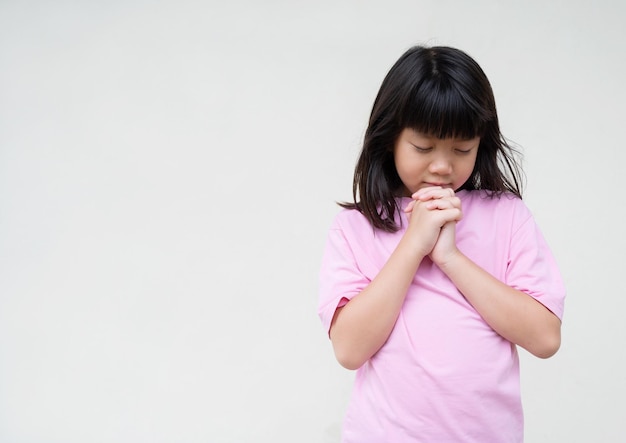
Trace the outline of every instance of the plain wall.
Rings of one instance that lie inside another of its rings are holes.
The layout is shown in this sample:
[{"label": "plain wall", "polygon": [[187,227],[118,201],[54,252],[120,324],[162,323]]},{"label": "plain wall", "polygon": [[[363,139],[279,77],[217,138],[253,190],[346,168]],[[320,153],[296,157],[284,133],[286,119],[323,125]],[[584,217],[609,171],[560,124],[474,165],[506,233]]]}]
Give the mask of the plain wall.
[{"label": "plain wall", "polygon": [[527,442],[623,442],[626,388],[624,257],[625,248],[623,187],[626,56],[626,6],[619,1],[309,1],[0,1],[0,442],[213,442],[336,443],[354,374],[338,366],[317,316],[317,275],[327,228],[339,208],[333,202],[351,198],[352,172],[374,96],[387,70],[405,50],[416,43],[455,45],[472,55],[486,71],[495,92],[503,133],[523,148],[527,177],[526,198],[559,262],[568,289],[561,351],[549,360],[538,360],[521,350]]}]

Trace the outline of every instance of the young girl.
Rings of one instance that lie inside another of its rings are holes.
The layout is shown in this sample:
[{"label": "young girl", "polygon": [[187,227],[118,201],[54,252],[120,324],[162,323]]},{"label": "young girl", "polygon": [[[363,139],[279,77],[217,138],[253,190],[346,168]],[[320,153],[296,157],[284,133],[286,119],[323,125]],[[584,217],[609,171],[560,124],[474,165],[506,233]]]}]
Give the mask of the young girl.
[{"label": "young girl", "polygon": [[319,316],[330,337],[337,360],[346,368],[358,370],[343,430],[343,443],[464,442],[522,442],[523,422],[519,381],[518,345],[540,358],[550,357],[558,350],[565,292],[555,261],[529,211],[520,198],[520,174],[513,151],[501,135],[491,86],[480,66],[463,51],[447,47],[413,47],[396,62],[384,80],[375,101],[354,177],[354,203],[345,203],[330,229],[320,274]]}]

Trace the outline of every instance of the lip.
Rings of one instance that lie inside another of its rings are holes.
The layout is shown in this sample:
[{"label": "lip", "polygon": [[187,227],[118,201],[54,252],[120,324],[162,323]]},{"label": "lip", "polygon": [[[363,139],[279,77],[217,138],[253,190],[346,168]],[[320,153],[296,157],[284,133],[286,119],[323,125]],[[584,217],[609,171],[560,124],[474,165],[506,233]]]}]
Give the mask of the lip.
[{"label": "lip", "polygon": [[450,187],[451,187],[451,184],[447,183],[426,182],[425,182],[423,183],[427,186],[438,186],[443,188]]}]

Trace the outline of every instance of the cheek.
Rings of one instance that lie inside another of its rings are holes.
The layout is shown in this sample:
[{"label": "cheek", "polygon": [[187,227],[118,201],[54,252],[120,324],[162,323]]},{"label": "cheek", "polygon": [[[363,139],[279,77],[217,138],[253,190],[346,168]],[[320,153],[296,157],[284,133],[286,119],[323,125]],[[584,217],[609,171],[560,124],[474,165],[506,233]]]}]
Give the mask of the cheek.
[{"label": "cheek", "polygon": [[471,174],[474,169],[476,162],[477,156],[475,155],[474,154],[473,158],[468,159],[467,164],[466,162],[465,168],[468,174]]},{"label": "cheek", "polygon": [[[468,161],[461,162],[463,164],[458,165],[457,174],[457,178],[460,182],[464,182],[471,177],[474,167],[475,163],[475,159],[468,159]],[[462,183],[459,183],[459,187]]]},{"label": "cheek", "polygon": [[395,166],[399,174],[405,173],[412,169],[411,164],[411,158],[402,151],[398,151],[394,157]]},{"label": "cheek", "polygon": [[400,161],[396,163],[396,168],[400,176],[403,176],[408,179],[413,178],[423,173],[425,166],[424,162],[414,156],[407,156]]}]

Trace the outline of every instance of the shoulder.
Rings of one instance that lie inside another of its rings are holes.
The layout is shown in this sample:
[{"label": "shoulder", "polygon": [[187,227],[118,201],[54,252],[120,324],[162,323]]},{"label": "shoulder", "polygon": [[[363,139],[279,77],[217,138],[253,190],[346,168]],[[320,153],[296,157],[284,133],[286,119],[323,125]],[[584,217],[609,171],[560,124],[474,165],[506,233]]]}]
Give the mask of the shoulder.
[{"label": "shoulder", "polygon": [[[407,216],[402,209],[412,200],[409,198],[397,198],[395,202],[394,221],[397,230],[390,232],[374,227],[370,220],[361,212],[356,209],[349,209],[343,208],[335,217],[330,229],[336,229],[346,231],[350,231],[369,237],[373,236],[377,237],[394,236],[405,229],[408,222]],[[380,205],[377,211],[381,212]]]},{"label": "shoulder", "polygon": [[332,230],[340,230],[346,232],[372,231],[373,229],[371,225],[365,216],[361,212],[356,209],[347,209],[343,208],[337,213],[332,222],[330,228]]},{"label": "shoulder", "polygon": [[532,213],[525,203],[518,197],[511,193],[504,193],[496,195],[483,190],[478,190],[474,191],[461,191],[457,194],[461,200],[464,214],[471,214],[474,216],[491,217],[495,219],[510,221],[513,225],[519,225],[532,218]]},{"label": "shoulder", "polygon": [[457,193],[457,195],[461,200],[464,206],[468,204],[480,208],[499,208],[512,210],[526,208],[525,203],[518,197],[510,192],[506,192],[499,194],[493,194],[488,191],[482,190],[476,190],[468,191],[464,190]]}]

